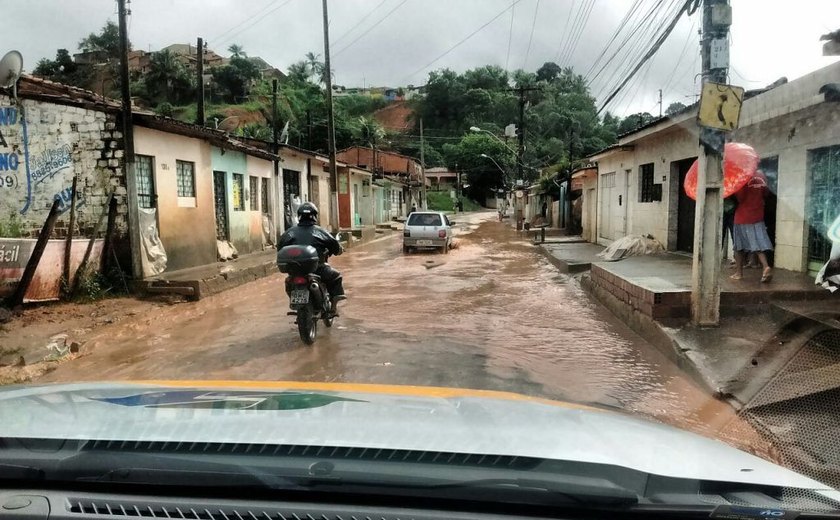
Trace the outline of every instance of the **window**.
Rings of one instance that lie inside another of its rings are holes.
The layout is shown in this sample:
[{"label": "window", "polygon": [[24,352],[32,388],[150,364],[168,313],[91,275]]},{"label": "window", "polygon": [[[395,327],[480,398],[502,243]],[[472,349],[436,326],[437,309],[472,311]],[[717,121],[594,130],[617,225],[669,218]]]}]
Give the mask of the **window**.
[{"label": "window", "polygon": [[249,188],[250,190],[249,197],[250,211],[259,211],[259,179],[254,176],[250,176],[249,181]]},{"label": "window", "polygon": [[415,213],[410,214],[408,221],[408,226],[442,226],[442,221],[440,215],[432,213]]},{"label": "window", "polygon": [[261,197],[261,209],[264,214],[268,214],[270,210],[269,197],[270,190],[269,187],[269,178],[261,178],[261,189],[260,193]]},{"label": "window", "polygon": [[233,211],[245,211],[244,198],[244,176],[241,174],[233,173],[233,180],[232,191]]},{"label": "window", "polygon": [[652,202],[656,200],[654,182],[654,163],[647,163],[649,164],[644,164],[639,167],[639,178],[640,182],[639,187],[639,203]]},{"label": "window", "polygon": [[194,163],[192,162],[176,160],[176,168],[177,190],[178,197],[182,197],[195,198],[195,170]]},{"label": "window", "polygon": [[136,155],[135,164],[139,207],[144,208],[151,208],[155,207],[154,171],[154,158],[150,156],[140,155]]}]

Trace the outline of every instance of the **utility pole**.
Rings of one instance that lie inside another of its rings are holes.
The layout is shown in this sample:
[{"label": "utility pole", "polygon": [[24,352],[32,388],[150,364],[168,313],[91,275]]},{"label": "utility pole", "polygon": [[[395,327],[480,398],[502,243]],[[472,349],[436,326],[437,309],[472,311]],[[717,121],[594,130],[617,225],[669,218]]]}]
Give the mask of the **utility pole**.
[{"label": "utility pole", "polygon": [[274,203],[275,209],[274,208],[275,231],[277,236],[274,243],[278,243],[280,234],[280,223],[284,221],[282,217],[286,211],[283,205],[282,181],[279,164],[279,133],[277,121],[277,105],[278,83],[278,79],[272,79],[272,144],[272,152],[275,156],[273,160],[273,174],[276,184],[274,201],[280,202],[278,209],[276,202]]},{"label": "utility pole", "polygon": [[[720,316],[720,283],[722,252],[723,166],[723,154],[725,135],[721,130],[700,127],[700,145],[698,153],[698,172],[692,272],[692,319],[697,326],[718,326]],[[703,38],[701,43],[702,71],[703,83],[711,82],[725,84],[728,73],[728,36],[731,23],[731,8],[726,0],[703,0]]]},{"label": "utility pole", "polygon": [[525,96],[527,92],[534,91],[540,91],[541,89],[537,87],[527,87],[522,86],[512,89],[508,89],[508,91],[517,93],[519,97],[519,117],[518,140],[518,152],[517,156],[518,170],[518,179],[524,179],[523,159],[525,146],[525,109],[526,101]]},{"label": "utility pole", "polygon": [[658,94],[659,92],[659,97],[658,101],[659,107],[659,117],[661,118],[663,114],[663,104],[662,93],[662,89],[659,89]]},{"label": "utility pole", "polygon": [[328,0],[322,0],[323,22],[325,78],[326,98],[328,116],[327,121],[330,185],[330,225],[334,233],[339,230],[338,205],[338,183],[336,157],[335,142],[334,113],[330,57],[329,34]]},{"label": "utility pole", "polygon": [[197,111],[196,124],[203,126],[205,125],[205,95],[204,72],[204,44],[203,40],[200,36],[197,40],[197,78],[198,94]]},{"label": "utility pole", "polygon": [[120,65],[121,99],[121,111],[124,147],[124,166],[127,195],[129,239],[132,263],[132,273],[135,280],[142,280],[143,274],[141,247],[141,238],[139,218],[139,202],[135,169],[135,162],[132,113],[128,64],[128,45],[126,0],[117,0],[118,8]]},{"label": "utility pole", "polygon": [[425,152],[424,148],[425,148],[423,133],[423,120],[421,117],[419,131],[420,129],[420,156],[421,168],[422,196],[423,200],[422,209],[426,210],[428,209],[426,188],[426,179]]}]

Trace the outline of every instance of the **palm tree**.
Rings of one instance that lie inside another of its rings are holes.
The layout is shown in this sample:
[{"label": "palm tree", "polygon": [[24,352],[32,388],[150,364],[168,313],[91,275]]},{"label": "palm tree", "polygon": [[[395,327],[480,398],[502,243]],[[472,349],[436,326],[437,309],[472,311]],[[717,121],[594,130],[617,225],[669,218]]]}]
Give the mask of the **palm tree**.
[{"label": "palm tree", "polygon": [[324,81],[323,74],[324,74],[325,66],[323,62],[319,61],[320,55],[312,52],[308,52],[305,56],[307,65],[308,65],[310,73],[310,77],[313,76],[319,78],[320,83]]},{"label": "palm tree", "polygon": [[242,46],[234,43],[229,46],[228,49],[232,56],[236,58],[243,57],[247,57]]},{"label": "palm tree", "polygon": [[150,60],[150,69],[145,78],[145,83],[150,94],[155,98],[160,97],[165,98],[169,101],[176,102],[182,97],[187,94],[190,86],[190,79],[184,67],[177,57],[166,49],[153,54]]}]

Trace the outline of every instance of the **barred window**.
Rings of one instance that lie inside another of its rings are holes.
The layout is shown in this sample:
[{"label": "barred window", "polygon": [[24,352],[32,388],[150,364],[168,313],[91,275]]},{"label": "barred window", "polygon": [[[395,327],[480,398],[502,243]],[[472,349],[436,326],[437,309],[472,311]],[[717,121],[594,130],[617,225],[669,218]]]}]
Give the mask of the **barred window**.
[{"label": "barred window", "polygon": [[639,202],[652,202],[656,200],[654,184],[654,163],[647,163],[649,164],[644,164],[639,167]]},{"label": "barred window", "polygon": [[150,156],[140,155],[136,155],[135,161],[136,177],[138,196],[138,205],[142,208],[155,208],[154,168],[154,158]]},{"label": "barred window", "polygon": [[250,206],[251,211],[259,211],[259,183],[258,178],[254,176],[250,176],[249,180],[250,196],[249,200]]},{"label": "barred window", "polygon": [[195,197],[195,182],[194,163],[185,161],[176,160],[177,192],[179,197]]},{"label": "barred window", "polygon": [[245,211],[244,198],[244,175],[235,173],[233,174],[232,197],[234,211]]}]

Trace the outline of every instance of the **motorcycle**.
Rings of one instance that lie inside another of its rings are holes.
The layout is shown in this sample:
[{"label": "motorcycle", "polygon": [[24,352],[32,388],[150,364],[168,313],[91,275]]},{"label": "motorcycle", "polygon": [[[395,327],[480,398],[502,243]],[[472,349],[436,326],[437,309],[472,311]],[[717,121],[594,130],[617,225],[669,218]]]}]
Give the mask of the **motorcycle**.
[{"label": "motorcycle", "polygon": [[312,345],[316,341],[318,321],[322,321],[326,327],[331,327],[336,316],[332,307],[332,302],[325,284],[318,275],[314,274],[320,262],[318,251],[312,246],[289,245],[280,249],[277,256],[277,263],[281,272],[288,275],[285,281],[285,289],[290,301],[291,311],[287,314],[296,316],[296,322],[301,340],[308,345]]}]

